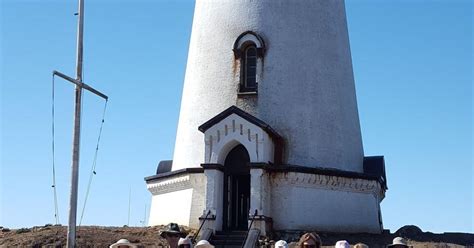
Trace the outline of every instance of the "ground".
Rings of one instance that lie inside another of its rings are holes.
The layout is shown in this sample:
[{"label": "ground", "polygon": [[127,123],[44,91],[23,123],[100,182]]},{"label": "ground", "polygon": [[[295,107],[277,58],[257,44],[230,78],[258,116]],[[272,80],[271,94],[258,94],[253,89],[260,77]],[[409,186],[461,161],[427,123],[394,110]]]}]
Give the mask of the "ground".
[{"label": "ground", "polygon": [[[144,227],[112,227],[90,226],[82,226],[77,228],[77,236],[76,236],[78,247],[107,247],[122,238],[126,238],[131,242],[136,243],[142,247],[165,247],[166,241],[159,236],[160,231],[164,229],[164,226]],[[6,231],[4,227],[0,232],[0,248],[7,247],[66,247],[67,226],[55,226],[47,225],[41,227],[25,228]],[[190,228],[180,227],[189,233]]]},{"label": "ground", "polygon": [[[454,233],[435,234],[427,232],[423,232],[415,226],[406,226],[392,234],[388,232],[381,234],[353,234],[331,233],[319,233],[323,241],[323,245],[327,247],[333,246],[337,240],[347,239],[351,244],[361,242],[368,244],[371,248],[384,247],[396,236],[403,236],[409,239],[409,245],[415,248],[449,248],[474,247],[474,234]],[[90,226],[80,226],[77,231],[77,241],[78,247],[106,247],[120,239],[125,238],[141,247],[147,247],[154,248],[166,246],[166,241],[159,236],[160,231],[165,229],[165,226],[142,227],[112,227]],[[38,227],[15,229],[9,229],[4,227],[0,227],[0,248],[9,247],[65,247],[67,230],[66,226],[58,226],[46,225]],[[298,231],[296,232],[274,232],[273,237],[262,237],[261,244],[265,247],[272,247],[273,242],[272,238],[276,240],[281,238],[286,240],[290,243],[290,247],[297,247],[296,241],[304,231]],[[194,234],[196,230],[181,226],[182,230],[190,235]]]}]

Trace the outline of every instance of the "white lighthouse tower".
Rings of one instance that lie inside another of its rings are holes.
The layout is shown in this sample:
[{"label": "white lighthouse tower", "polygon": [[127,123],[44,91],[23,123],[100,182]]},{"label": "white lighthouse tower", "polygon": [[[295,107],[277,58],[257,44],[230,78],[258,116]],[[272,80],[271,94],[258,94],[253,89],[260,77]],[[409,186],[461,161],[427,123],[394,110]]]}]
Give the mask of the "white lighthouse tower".
[{"label": "white lighthouse tower", "polygon": [[200,219],[206,219],[206,226],[213,230],[233,230],[246,229],[249,222],[254,219],[254,225],[264,233],[272,230],[310,230],[377,233],[382,231],[380,203],[384,197],[386,185],[383,157],[364,157],[358,113],[344,3],[342,0],[311,0],[301,1],[279,0],[196,0],[195,11],[173,161],[161,161],[156,175],[146,178],[147,186],[153,196],[149,225],[164,224],[171,222],[198,227]]}]

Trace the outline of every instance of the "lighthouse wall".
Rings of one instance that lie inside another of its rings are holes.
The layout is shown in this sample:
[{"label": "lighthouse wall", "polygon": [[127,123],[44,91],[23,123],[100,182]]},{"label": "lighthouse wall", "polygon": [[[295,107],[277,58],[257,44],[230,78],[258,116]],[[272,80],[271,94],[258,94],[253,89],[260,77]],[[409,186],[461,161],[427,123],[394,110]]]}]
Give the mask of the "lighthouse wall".
[{"label": "lighthouse wall", "polygon": [[259,24],[268,46],[268,53],[266,54],[262,81],[259,85],[258,104],[258,117],[273,127],[286,141],[286,163],[311,167],[322,167],[359,172],[363,171],[363,152],[351,58],[345,11],[343,1],[278,1],[262,8]]},{"label": "lighthouse wall", "polygon": [[[285,140],[284,163],[312,167],[323,167],[362,172],[363,153],[345,12],[343,0],[327,1],[305,1],[271,0],[254,1],[246,0],[224,0],[219,2],[208,0],[198,0],[196,3],[178,126],[173,163],[173,170],[191,167],[197,167],[204,162],[204,135],[198,131],[197,127],[232,105],[236,105],[272,126]],[[248,30],[255,32],[263,38],[266,48],[263,58],[259,60],[258,79],[258,94],[243,96],[238,94],[240,79],[240,61],[236,59],[232,50],[234,43],[239,35]]]},{"label": "lighthouse wall", "polygon": [[380,203],[384,196],[384,191],[378,181],[324,175],[289,172],[269,175],[271,197],[269,202],[264,203],[270,207],[269,215],[273,221],[273,229],[278,230],[313,230],[333,232],[362,233],[381,233],[383,229],[380,213]]},{"label": "lighthouse wall", "polygon": [[159,175],[152,176],[145,179],[147,184],[148,189],[152,195],[148,224],[149,226],[160,225],[165,225],[172,222],[195,228],[199,228],[199,217],[202,215],[205,208],[206,184],[207,182],[204,173],[189,173],[185,172],[163,177]]}]

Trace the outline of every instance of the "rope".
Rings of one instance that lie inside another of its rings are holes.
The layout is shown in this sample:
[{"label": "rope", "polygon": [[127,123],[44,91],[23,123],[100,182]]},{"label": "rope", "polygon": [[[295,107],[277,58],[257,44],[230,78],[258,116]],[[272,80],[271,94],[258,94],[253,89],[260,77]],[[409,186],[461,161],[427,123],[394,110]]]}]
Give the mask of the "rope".
[{"label": "rope", "polygon": [[55,224],[59,224],[58,204],[57,199],[57,195],[55,175],[55,125],[55,121],[54,123],[55,117],[55,88],[54,73],[52,76],[52,174],[53,172],[52,181],[52,185],[54,197],[54,210]]},{"label": "rope", "polygon": [[131,185],[129,188],[129,194],[128,209],[128,214],[127,227],[131,226],[130,225],[129,222],[130,224],[130,217],[131,201]]},{"label": "rope", "polygon": [[106,100],[104,106],[104,107],[101,124],[99,131],[94,157],[91,169],[91,171],[87,188],[84,202],[79,223],[79,226],[81,226],[82,221],[84,214],[88,198],[90,191],[91,186],[93,177],[96,173],[97,156],[98,154],[100,141],[104,122],[105,122],[105,116],[108,100]]}]

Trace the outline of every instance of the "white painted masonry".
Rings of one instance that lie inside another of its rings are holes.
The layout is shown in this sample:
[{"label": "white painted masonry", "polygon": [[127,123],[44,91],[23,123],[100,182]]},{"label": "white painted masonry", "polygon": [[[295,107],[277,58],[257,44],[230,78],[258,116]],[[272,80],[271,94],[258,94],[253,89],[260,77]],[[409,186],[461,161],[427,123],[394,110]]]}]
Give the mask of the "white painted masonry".
[{"label": "white painted masonry", "polygon": [[199,226],[199,218],[205,208],[205,197],[206,177],[201,173],[194,174],[190,174],[178,175],[170,178],[158,179],[147,182],[147,188],[152,194],[152,200],[148,225],[161,225],[174,222],[190,226],[195,228]]},{"label": "white painted masonry", "polygon": [[[251,169],[251,197],[249,215],[253,215],[256,209],[259,216],[271,217],[271,200],[272,198],[270,182],[268,174],[262,169]],[[260,229],[263,235],[264,235],[268,232],[266,224],[264,221],[254,221],[254,227]],[[275,211],[280,211],[276,209]]]},{"label": "white painted masonry", "polygon": [[211,163],[224,164],[225,159],[230,150],[240,143],[246,148],[250,158],[250,162],[273,162],[274,158],[274,145],[272,139],[263,129],[239,116],[236,114],[231,114],[217,124],[205,131],[205,163]]},{"label": "white painted masonry", "polygon": [[[325,167],[362,172],[363,153],[353,75],[344,5],[343,0],[314,1],[262,0],[258,1],[240,0],[198,0],[196,2],[177,135],[173,160],[173,170],[190,167],[198,167],[205,162],[205,146],[202,133],[198,132],[197,127],[232,105],[236,105],[270,125],[285,138],[287,146],[284,158],[286,163],[312,167]],[[258,96],[246,98],[238,97],[240,62],[235,59],[232,48],[239,35],[250,30],[263,37],[266,45],[263,67],[259,69]]]},{"label": "white painted masonry", "polygon": [[206,204],[205,202],[206,210],[202,212],[204,216],[207,211],[211,211],[212,215],[216,216],[215,220],[208,220],[206,224],[206,228],[209,228],[215,230],[222,230],[223,220],[223,190],[224,186],[223,183],[224,177],[224,173],[218,170],[205,170],[205,174],[207,179],[206,192]]},{"label": "white painted masonry", "polygon": [[271,202],[270,206],[271,215],[273,219],[273,227],[277,230],[284,230],[288,229],[299,230],[310,230],[316,227],[320,231],[329,231],[360,232],[379,233],[382,228],[378,215],[380,207],[378,203],[385,197],[378,181],[359,179],[355,179],[331,176],[290,172],[288,173],[280,173],[271,177]]},{"label": "white painted masonry", "polygon": [[160,225],[164,223],[168,223],[172,222],[179,223],[184,223],[189,224],[190,220],[191,201],[192,197],[193,189],[186,189],[184,190],[176,191],[168,193],[155,195],[152,198],[151,208],[155,210],[150,213],[149,220],[149,225]]}]

